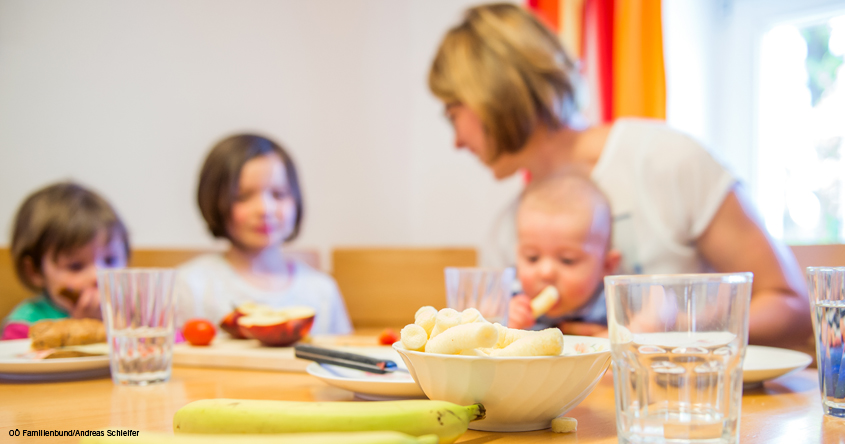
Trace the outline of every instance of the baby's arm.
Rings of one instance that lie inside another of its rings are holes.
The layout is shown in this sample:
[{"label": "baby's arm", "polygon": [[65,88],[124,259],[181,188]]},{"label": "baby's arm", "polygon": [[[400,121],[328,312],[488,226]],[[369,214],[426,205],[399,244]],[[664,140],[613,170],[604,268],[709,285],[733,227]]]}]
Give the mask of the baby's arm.
[{"label": "baby's arm", "polygon": [[535,321],[531,307],[531,299],[523,293],[512,297],[509,303],[508,327],[518,329],[526,329],[534,325]]},{"label": "baby's arm", "polygon": [[563,321],[557,326],[564,334],[568,335],[587,336],[608,337],[608,330],[606,325],[575,321]]}]

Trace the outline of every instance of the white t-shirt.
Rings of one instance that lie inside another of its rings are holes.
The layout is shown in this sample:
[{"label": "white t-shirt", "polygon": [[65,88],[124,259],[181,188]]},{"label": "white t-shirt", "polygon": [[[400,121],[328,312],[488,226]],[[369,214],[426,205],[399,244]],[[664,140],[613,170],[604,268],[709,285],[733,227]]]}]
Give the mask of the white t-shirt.
[{"label": "white t-shirt", "polygon": [[701,145],[686,135],[671,129],[661,122],[638,119],[619,119],[613,125],[600,158],[592,172],[591,178],[608,197],[613,217],[613,247],[623,253],[619,274],[662,274],[711,272],[712,268],[698,253],[695,241],[710,224],[715,214],[737,182],[734,176],[708,153]]},{"label": "white t-shirt", "polygon": [[257,288],[246,281],[234,270],[221,254],[207,254],[194,259],[179,267],[174,288],[177,309],[176,324],[179,329],[187,319],[197,317],[206,319],[218,325],[222,319],[236,307],[244,302],[254,302],[275,307],[298,306],[308,306],[313,308],[316,313],[311,334],[348,334],[353,330],[342,298],[335,282],[331,277],[299,261],[294,261],[293,281],[285,291],[269,291]]},{"label": "white t-shirt", "polygon": [[[613,125],[599,160],[591,173],[591,178],[608,197],[613,217],[613,247],[623,254],[618,274],[662,274],[711,272],[711,268],[698,253],[694,242],[709,225],[716,212],[737,182],[733,175],[718,162],[696,141],[658,121],[639,119],[618,119]],[[515,223],[516,205],[512,203],[495,223],[491,245],[485,246],[483,256],[487,266],[509,266],[514,264],[517,244]]]}]

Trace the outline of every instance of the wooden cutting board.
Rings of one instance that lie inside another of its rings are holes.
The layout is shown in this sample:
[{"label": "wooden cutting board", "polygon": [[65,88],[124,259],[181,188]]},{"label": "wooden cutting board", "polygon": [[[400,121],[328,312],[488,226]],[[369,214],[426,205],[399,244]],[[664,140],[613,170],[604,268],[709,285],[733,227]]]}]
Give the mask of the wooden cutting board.
[{"label": "wooden cutting board", "polygon": [[[305,372],[305,369],[312,361],[295,358],[293,347],[264,347],[256,340],[238,340],[224,336],[216,338],[209,346],[191,346],[187,342],[173,345],[173,366],[232,368],[295,372]],[[372,346],[378,343],[375,337],[370,335],[330,336],[311,336],[309,343],[320,346]]]},{"label": "wooden cutting board", "polygon": [[310,361],[295,358],[293,347],[264,347],[256,340],[238,340],[226,338],[215,339],[209,346],[192,346],[187,343],[175,344],[173,350],[173,366],[233,368],[283,371],[304,372]]}]

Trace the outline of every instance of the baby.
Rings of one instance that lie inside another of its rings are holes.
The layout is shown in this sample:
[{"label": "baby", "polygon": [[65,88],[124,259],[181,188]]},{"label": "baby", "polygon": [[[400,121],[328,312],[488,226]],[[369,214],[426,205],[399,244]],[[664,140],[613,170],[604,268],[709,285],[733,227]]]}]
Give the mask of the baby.
[{"label": "baby", "polygon": [[[603,194],[588,178],[574,174],[553,176],[529,185],[523,193],[517,211],[517,276],[522,286],[523,293],[512,298],[509,310],[508,327],[538,329],[557,326],[566,334],[589,335],[606,334],[606,309],[603,290],[603,278],[615,270],[621,258],[620,252],[610,248],[612,217],[608,202]],[[535,319],[530,302],[549,286],[557,290],[559,298],[545,314]]]}]

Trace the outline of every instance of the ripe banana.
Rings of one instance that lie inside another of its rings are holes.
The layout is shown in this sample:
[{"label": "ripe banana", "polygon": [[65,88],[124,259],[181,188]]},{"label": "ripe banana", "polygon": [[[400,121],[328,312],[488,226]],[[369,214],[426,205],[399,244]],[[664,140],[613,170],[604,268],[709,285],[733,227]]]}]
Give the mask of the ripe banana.
[{"label": "ripe banana", "polygon": [[80,440],[80,444],[245,444],[437,444],[439,438],[435,435],[429,435],[414,437],[402,433],[389,431],[355,432],[338,432],[254,435],[234,434],[209,435],[191,434],[172,435],[162,433],[141,431],[138,436],[116,437],[84,437]]},{"label": "ripe banana", "polygon": [[461,406],[444,401],[426,400],[413,400],[370,402],[306,402],[226,399],[209,399],[192,402],[177,411],[173,420],[175,433],[281,433],[377,431],[397,431],[413,436],[436,434],[441,443],[453,443],[465,432],[470,421],[484,419],[486,409],[480,404]]}]

